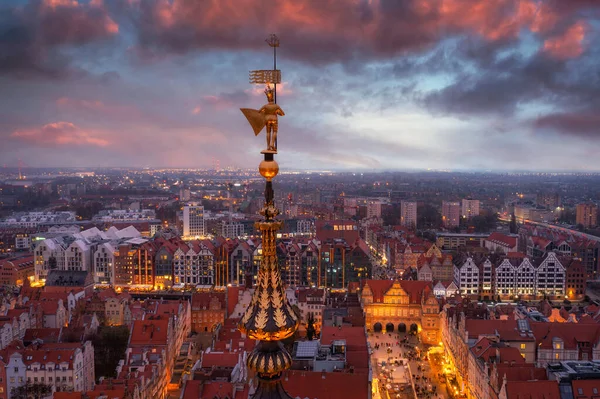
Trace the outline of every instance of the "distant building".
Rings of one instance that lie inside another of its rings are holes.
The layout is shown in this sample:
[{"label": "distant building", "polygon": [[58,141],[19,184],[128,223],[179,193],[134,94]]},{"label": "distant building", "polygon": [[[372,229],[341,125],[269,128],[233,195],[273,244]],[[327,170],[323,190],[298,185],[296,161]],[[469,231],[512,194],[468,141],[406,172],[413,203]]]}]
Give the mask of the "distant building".
[{"label": "distant building", "polygon": [[76,221],[76,216],[75,212],[69,211],[61,211],[57,212],[28,212],[16,213],[0,221],[0,226],[31,227],[36,227],[42,224],[55,223],[67,223]]},{"label": "distant building", "polygon": [[561,196],[557,193],[541,193],[537,195],[536,202],[537,206],[543,207],[549,209],[555,209],[561,206]]},{"label": "distant building", "polygon": [[234,238],[239,237],[244,235],[245,231],[244,224],[239,222],[233,221],[232,222],[226,221],[222,221],[221,228],[221,236],[228,238]]},{"label": "distant building", "polygon": [[501,253],[517,252],[518,245],[516,236],[510,236],[497,232],[493,232],[489,237],[485,239],[485,247],[491,252],[503,252]]},{"label": "distant building", "polygon": [[586,228],[597,226],[598,207],[594,204],[590,203],[586,203],[582,204],[578,204],[576,208],[576,223],[582,225]]},{"label": "distant building", "polygon": [[451,228],[459,226],[461,210],[461,204],[458,202],[442,201],[442,221],[445,228]]},{"label": "distant building", "polygon": [[15,235],[15,250],[20,251],[26,250],[26,251],[31,249],[32,244],[31,237],[29,234],[25,233],[20,233]]},{"label": "distant building", "polygon": [[126,210],[103,210],[99,212],[96,216],[94,216],[93,220],[105,222],[126,222],[133,221],[150,220],[154,220],[156,217],[155,211],[152,209],[144,209],[140,210],[132,209],[128,209]]},{"label": "distant building", "polygon": [[319,276],[318,286],[323,286],[333,288],[346,288],[349,282],[356,281],[371,277],[371,268],[370,251],[366,244],[361,238],[353,242],[341,239],[335,239],[323,242],[320,249]]},{"label": "distant building", "polygon": [[344,239],[348,242],[354,243],[359,237],[358,224],[352,220],[332,220],[326,221],[318,220],[316,223],[316,236],[318,240],[323,241],[330,239]]},{"label": "distant building", "polygon": [[411,228],[416,228],[417,224],[417,202],[411,201],[401,201],[401,208],[400,225]]},{"label": "distant building", "polygon": [[296,233],[301,234],[315,234],[315,223],[314,219],[298,219],[296,222]]},{"label": "distant building", "polygon": [[527,220],[537,222],[550,222],[554,221],[555,217],[553,210],[542,207],[534,207],[529,205],[525,205],[519,204],[520,205],[515,205],[514,210],[515,219],[519,222],[522,223]]},{"label": "distant building", "polygon": [[436,246],[442,250],[455,250],[461,247],[483,247],[486,239],[490,235],[486,234],[474,233],[470,234],[466,233],[438,233],[436,236]]},{"label": "distant building", "polygon": [[184,187],[181,187],[179,192],[180,200],[183,201],[189,201],[191,198],[191,193],[189,189]]},{"label": "distant building", "polygon": [[356,198],[348,198],[344,197],[343,202],[344,210],[344,214],[350,216],[356,216],[358,207],[358,203]]},{"label": "distant building", "polygon": [[183,237],[186,238],[203,237],[206,235],[205,226],[204,207],[195,203],[187,205],[183,207]]},{"label": "distant building", "polygon": [[381,218],[382,208],[382,202],[378,200],[369,200],[367,203],[367,218]]},{"label": "distant building", "polygon": [[479,200],[467,199],[463,199],[462,202],[462,217],[469,219],[473,217],[474,216],[478,216],[480,212],[480,202]]}]

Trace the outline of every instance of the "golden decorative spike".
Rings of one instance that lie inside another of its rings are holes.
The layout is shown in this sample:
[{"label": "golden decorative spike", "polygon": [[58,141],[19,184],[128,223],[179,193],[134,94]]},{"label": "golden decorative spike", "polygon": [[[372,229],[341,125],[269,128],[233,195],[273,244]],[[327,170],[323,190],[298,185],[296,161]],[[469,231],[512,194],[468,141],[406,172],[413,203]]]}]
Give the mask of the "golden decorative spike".
[{"label": "golden decorative spike", "polygon": [[275,220],[279,212],[274,203],[274,195],[272,181],[279,173],[279,166],[274,159],[277,149],[278,117],[286,115],[277,103],[276,88],[281,81],[281,73],[276,67],[276,50],[279,46],[279,40],[276,35],[271,35],[267,42],[274,50],[274,61],[273,70],[259,70],[250,72],[250,83],[267,84],[265,91],[268,103],[258,110],[247,108],[240,109],[257,135],[266,127],[267,148],[260,152],[265,156],[259,166],[259,173],[266,181],[264,206],[259,213],[265,218],[254,225],[260,231],[262,238],[262,257],[257,277],[257,284],[251,301],[237,328],[249,338],[260,341],[248,357],[247,366],[256,372],[260,381],[251,399],[270,398],[291,399],[281,386],[281,373],[291,367],[292,359],[280,341],[293,335],[299,324],[298,319],[288,301],[283,286],[276,256],[276,235],[283,225],[281,221]]}]

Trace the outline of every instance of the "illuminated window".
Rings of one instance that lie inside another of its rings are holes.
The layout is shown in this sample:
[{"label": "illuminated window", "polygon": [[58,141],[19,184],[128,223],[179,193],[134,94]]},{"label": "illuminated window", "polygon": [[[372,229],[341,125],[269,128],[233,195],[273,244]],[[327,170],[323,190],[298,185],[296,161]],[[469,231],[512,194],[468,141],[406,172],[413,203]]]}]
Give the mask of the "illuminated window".
[{"label": "illuminated window", "polygon": [[523,343],[521,344],[520,345],[521,350],[522,349],[526,349],[526,345],[527,344]]},{"label": "illuminated window", "polygon": [[560,356],[558,353],[556,354],[555,355],[555,359],[558,360],[559,360]]}]

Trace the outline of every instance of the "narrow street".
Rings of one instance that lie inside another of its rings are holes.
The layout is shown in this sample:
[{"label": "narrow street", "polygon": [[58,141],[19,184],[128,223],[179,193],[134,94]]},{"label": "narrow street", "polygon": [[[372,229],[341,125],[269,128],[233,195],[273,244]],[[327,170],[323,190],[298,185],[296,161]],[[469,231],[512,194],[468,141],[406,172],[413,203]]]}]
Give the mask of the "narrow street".
[{"label": "narrow street", "polygon": [[373,399],[411,399],[420,398],[441,399],[449,397],[442,375],[441,361],[439,355],[431,357],[427,356],[427,348],[420,344],[417,337],[406,333],[390,333],[381,332],[377,333],[370,333],[368,338],[372,351],[371,359],[373,370],[374,384],[378,384],[374,391]]}]

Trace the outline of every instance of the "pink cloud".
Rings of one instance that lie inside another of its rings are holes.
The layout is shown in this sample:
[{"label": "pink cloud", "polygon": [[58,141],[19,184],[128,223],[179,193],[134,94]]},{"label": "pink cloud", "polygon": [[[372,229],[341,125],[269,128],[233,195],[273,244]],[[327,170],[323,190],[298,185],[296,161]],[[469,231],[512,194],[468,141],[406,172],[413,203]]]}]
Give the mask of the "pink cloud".
[{"label": "pink cloud", "polygon": [[578,21],[567,29],[562,35],[553,37],[545,40],[542,50],[551,55],[552,57],[563,60],[579,57],[584,51],[583,42],[585,38],[587,25],[582,21]]},{"label": "pink cloud", "polygon": [[77,0],[43,0],[39,15],[39,30],[41,39],[45,42],[50,44],[75,43],[83,43],[116,35],[119,31],[119,25],[111,18],[102,0],[93,0],[88,3],[80,2]]},{"label": "pink cloud", "polygon": [[451,34],[476,34],[490,41],[513,40],[525,29],[543,36],[560,24],[570,20],[578,7],[558,9],[560,1],[520,0],[408,0],[404,1],[356,0],[352,2],[345,0],[285,0],[263,4],[250,0],[208,0],[200,2],[192,0],[161,0],[141,8],[144,15],[141,33],[142,45],[151,49],[164,48],[177,52],[184,52],[191,48],[253,48],[264,45],[261,32],[278,32],[296,57],[305,58],[319,62],[364,56],[383,55],[417,49],[434,44]]},{"label": "pink cloud", "polygon": [[88,145],[102,147],[108,146],[110,143],[107,139],[100,137],[99,132],[85,130],[69,122],[59,121],[61,122],[50,123],[41,127],[17,130],[12,133],[11,137],[24,141],[31,142],[35,144],[46,146]]},{"label": "pink cloud", "polygon": [[94,113],[100,115],[106,115],[122,117],[139,117],[141,114],[137,107],[133,106],[107,104],[98,100],[88,100],[65,97],[62,97],[56,100],[57,107],[78,111],[84,111]]}]

